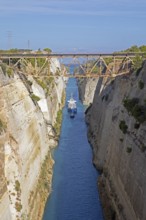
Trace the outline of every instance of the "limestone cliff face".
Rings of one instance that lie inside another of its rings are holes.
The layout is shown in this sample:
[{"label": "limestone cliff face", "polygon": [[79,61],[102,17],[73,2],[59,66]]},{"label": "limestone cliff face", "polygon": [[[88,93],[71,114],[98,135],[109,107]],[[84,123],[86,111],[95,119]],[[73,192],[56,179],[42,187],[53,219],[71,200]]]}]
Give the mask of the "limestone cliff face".
[{"label": "limestone cliff face", "polygon": [[[101,175],[99,185],[101,193],[101,197],[105,211],[105,219],[136,220],[146,220],[146,141],[146,62],[139,72],[117,77],[115,80],[107,80],[99,79],[96,89],[92,106],[87,111],[86,118],[88,126],[88,137],[93,149],[94,156],[93,160],[96,167],[101,170]],[[111,204],[106,204],[108,200]]]},{"label": "limestone cliff face", "polygon": [[93,99],[96,87],[98,80],[98,78],[85,79],[83,78],[84,79],[79,79],[78,81],[79,97],[81,101],[82,101],[84,105],[88,105],[93,102]]},{"label": "limestone cliff face", "polygon": [[[41,219],[45,203],[47,196],[51,191],[52,170],[53,162],[51,155],[51,149],[57,144],[53,127],[56,122],[56,118],[58,110],[61,109],[62,99],[64,92],[65,85],[62,77],[54,80],[54,78],[43,84],[43,80],[38,78],[36,79],[29,75],[26,76],[16,71],[11,72],[11,76],[8,76],[7,71],[0,67],[0,176],[1,174],[0,183],[0,219],[7,220],[19,220],[17,219],[26,220],[37,220]],[[55,66],[51,68],[56,72]]]}]

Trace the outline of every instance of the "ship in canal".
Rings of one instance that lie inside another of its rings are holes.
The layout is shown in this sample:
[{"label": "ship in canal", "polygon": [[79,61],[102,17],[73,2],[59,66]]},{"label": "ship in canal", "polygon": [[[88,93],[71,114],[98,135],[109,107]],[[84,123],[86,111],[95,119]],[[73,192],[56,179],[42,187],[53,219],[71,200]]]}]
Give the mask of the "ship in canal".
[{"label": "ship in canal", "polygon": [[73,95],[71,95],[71,97],[68,101],[68,111],[70,114],[70,118],[74,118],[76,113],[77,113],[77,110],[76,101],[73,97]]}]

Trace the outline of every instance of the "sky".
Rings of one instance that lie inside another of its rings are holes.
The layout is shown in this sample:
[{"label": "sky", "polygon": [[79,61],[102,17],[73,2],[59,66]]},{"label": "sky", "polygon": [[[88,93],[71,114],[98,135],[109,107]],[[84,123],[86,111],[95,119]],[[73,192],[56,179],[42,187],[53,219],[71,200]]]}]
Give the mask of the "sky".
[{"label": "sky", "polygon": [[140,46],[141,45],[146,45],[146,0],[0,0],[0,49],[8,49],[12,48],[27,49],[34,49],[32,50],[47,48],[51,48],[55,52],[112,52],[126,49],[134,45]]}]

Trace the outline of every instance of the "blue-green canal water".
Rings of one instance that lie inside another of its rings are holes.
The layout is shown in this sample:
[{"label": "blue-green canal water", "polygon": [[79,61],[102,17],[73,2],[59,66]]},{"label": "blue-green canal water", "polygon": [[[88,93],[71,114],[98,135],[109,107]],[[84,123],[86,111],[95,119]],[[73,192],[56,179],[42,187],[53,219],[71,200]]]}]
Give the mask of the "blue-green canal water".
[{"label": "blue-green canal water", "polygon": [[67,110],[67,106],[64,107],[63,112],[63,119],[61,133],[59,142],[58,147],[54,150],[53,155],[55,162],[53,172],[52,192],[46,204],[43,220],[103,220],[102,211],[99,199],[97,188],[97,182],[98,174],[93,165],[92,164],[92,151],[87,139],[87,132],[86,125],[84,119],[84,107],[80,101],[79,101],[77,85],[75,79],[69,79],[66,90],[67,96],[65,101],[69,100],[69,99],[72,92],[74,97],[77,101],[77,107],[78,111],[76,117],[73,119],[70,118]]}]

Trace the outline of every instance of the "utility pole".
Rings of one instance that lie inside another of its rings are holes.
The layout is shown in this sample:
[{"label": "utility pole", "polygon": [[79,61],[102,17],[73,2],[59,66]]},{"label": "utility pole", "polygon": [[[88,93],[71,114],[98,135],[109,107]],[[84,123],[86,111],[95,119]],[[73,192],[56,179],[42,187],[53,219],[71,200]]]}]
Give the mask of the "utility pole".
[{"label": "utility pole", "polygon": [[30,48],[30,40],[28,40],[27,44],[28,42],[28,51]]}]

